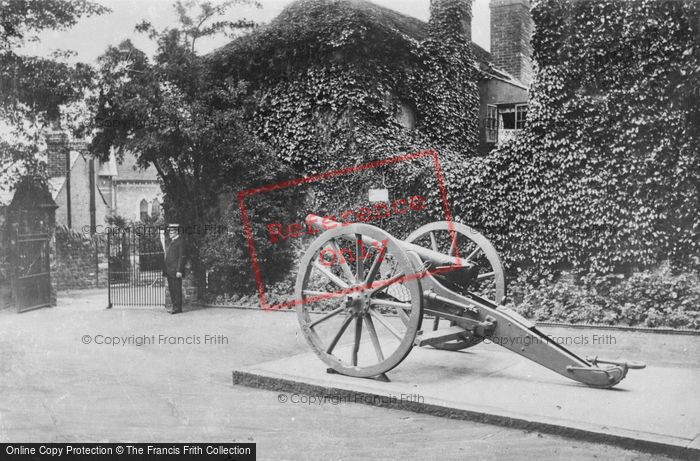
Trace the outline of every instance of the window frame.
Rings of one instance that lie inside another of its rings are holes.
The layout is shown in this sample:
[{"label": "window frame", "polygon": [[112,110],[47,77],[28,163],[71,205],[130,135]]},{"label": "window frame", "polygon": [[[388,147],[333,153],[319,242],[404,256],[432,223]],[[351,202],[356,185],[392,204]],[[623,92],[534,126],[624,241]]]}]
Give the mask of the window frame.
[{"label": "window frame", "polygon": [[[139,202],[139,203],[138,207],[139,211],[138,217],[140,221],[143,221],[149,217],[150,217],[150,204],[146,198],[147,197],[142,197],[142,198]],[[143,206],[145,202],[145,211],[143,210]]]},{"label": "window frame", "polygon": [[486,143],[492,144],[496,144],[498,140],[499,117],[498,106],[494,104],[486,104],[485,129],[485,137]]},{"label": "window frame", "polygon": [[[515,129],[520,130],[524,129],[527,120],[528,104],[515,104]],[[522,118],[519,117],[522,113]]]}]

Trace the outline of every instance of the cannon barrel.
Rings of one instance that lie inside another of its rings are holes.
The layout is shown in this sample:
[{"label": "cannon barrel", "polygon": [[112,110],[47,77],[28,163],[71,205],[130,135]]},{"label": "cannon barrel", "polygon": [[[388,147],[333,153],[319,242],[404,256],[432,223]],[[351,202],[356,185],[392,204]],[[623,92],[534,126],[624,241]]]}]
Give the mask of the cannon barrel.
[{"label": "cannon barrel", "polygon": [[[421,259],[424,262],[430,263],[434,267],[456,266],[461,267],[470,267],[474,265],[467,262],[462,258],[458,258],[410,243],[402,241],[399,242],[405,251],[411,251],[416,253]],[[306,225],[320,232],[339,226],[347,225],[344,223],[340,223],[327,217],[321,217],[314,214],[310,214],[305,218]],[[362,239],[365,245],[378,247],[382,243],[363,235]]]}]

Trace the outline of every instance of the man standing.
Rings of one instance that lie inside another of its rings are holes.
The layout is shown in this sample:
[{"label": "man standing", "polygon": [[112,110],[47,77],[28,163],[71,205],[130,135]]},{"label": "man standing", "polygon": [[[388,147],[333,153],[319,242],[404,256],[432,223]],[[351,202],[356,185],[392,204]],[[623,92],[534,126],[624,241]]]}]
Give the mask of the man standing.
[{"label": "man standing", "polygon": [[183,239],[181,236],[180,225],[171,223],[168,227],[168,234],[170,238],[170,242],[165,244],[165,251],[163,275],[167,277],[168,286],[173,307],[170,313],[175,314],[182,312],[182,278],[185,270],[184,247]]}]

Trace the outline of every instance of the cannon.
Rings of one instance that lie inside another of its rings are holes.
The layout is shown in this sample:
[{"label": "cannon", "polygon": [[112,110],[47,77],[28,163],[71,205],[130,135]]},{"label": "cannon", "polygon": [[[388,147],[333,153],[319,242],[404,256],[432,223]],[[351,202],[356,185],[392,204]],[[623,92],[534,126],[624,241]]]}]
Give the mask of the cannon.
[{"label": "cannon", "polygon": [[[314,352],[328,366],[328,371],[354,377],[388,380],[386,373],[401,363],[415,346],[430,346],[435,348],[456,351],[471,347],[486,339],[527,358],[563,376],[593,387],[609,388],[620,382],[630,369],[644,369],[644,363],[580,357],[538,330],[534,324],[504,305],[506,282],[502,263],[495,248],[483,235],[461,223],[444,221],[431,223],[417,229],[404,240],[399,240],[380,228],[366,223],[342,223],[310,214],[305,223],[319,234],[311,243],[301,260],[295,288],[294,300],[302,332]],[[430,328],[422,329],[423,321],[431,319]]]}]

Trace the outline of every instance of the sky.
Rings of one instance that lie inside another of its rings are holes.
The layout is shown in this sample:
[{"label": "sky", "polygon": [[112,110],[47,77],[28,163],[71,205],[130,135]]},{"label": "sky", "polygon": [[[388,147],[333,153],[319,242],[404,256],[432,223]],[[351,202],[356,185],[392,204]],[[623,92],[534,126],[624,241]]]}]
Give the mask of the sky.
[{"label": "sky", "polygon": [[[109,45],[117,45],[126,38],[130,38],[137,47],[151,55],[155,50],[153,44],[142,34],[134,33],[134,26],[143,20],[149,20],[158,30],[176,25],[176,17],[171,0],[95,0],[111,9],[111,13],[89,18],[82,18],[74,28],[63,31],[45,31],[39,35],[40,42],[27,44],[21,52],[28,55],[47,56],[54,50],[73,50],[78,54],[71,61],[95,63],[97,57],[102,54]],[[259,0],[262,5],[260,9],[249,7],[234,7],[229,10],[230,19],[248,18],[260,23],[269,22],[286,6],[294,0]],[[473,0],[472,40],[486,49],[490,49],[488,0]],[[371,0],[376,4],[393,9],[404,14],[426,21],[429,17],[429,8],[430,0]],[[202,41],[197,51],[201,53],[206,53],[223,45],[230,40],[222,36],[215,40]]]}]

